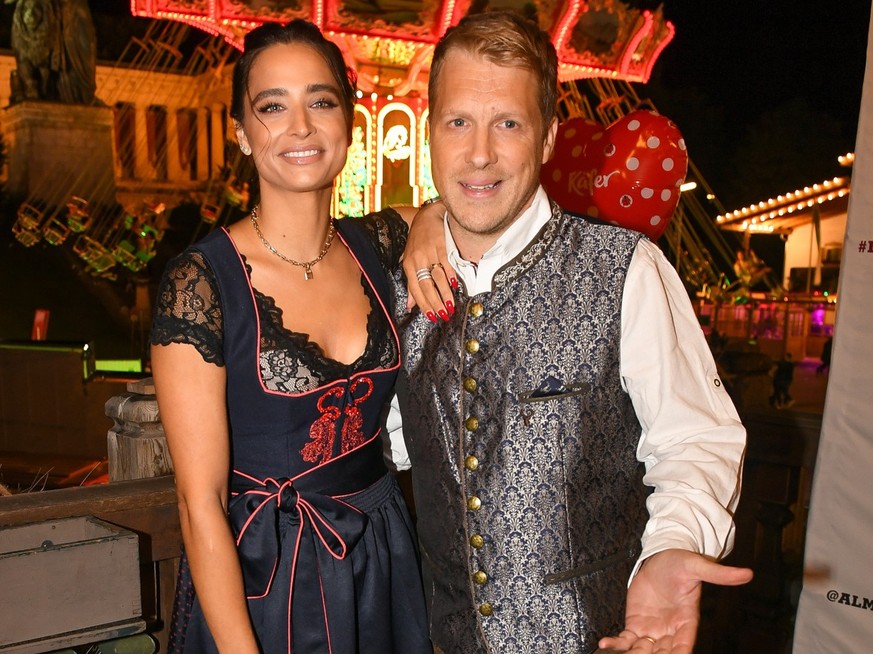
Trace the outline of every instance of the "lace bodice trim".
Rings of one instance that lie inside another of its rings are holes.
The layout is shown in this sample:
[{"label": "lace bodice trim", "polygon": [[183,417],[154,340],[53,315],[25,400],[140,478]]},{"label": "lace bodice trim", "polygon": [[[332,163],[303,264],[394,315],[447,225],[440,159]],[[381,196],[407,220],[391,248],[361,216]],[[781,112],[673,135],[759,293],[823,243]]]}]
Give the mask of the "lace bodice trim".
[{"label": "lace bodice trim", "polygon": [[[361,274],[361,285],[371,304],[367,324],[367,344],[364,352],[354,363],[346,364],[326,357],[317,343],[311,341],[307,335],[284,328],[282,311],[272,298],[253,288],[261,323],[260,366],[262,380],[268,389],[282,392],[299,393],[350,375],[361,370],[390,367],[397,361],[397,350],[390,326],[376,295]],[[184,343],[193,345],[206,362],[224,366],[224,328],[218,286],[210,264],[197,248],[190,248],[169,263],[160,282],[150,340],[152,344]],[[406,241],[406,225],[395,211],[384,212],[361,219],[373,240],[386,273],[397,264]],[[250,280],[251,270],[246,262],[246,270]]]}]

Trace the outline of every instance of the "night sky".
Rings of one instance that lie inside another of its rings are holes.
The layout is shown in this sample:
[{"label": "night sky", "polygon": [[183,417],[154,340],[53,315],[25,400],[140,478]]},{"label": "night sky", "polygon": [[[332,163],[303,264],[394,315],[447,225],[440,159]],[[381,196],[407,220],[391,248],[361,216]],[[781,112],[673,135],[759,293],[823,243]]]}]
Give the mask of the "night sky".
[{"label": "night sky", "polygon": [[637,89],[678,125],[686,139],[691,157],[727,209],[732,209],[847,172],[837,164],[836,157],[854,149],[864,72],[871,0],[845,0],[815,3],[787,0],[663,0],[665,16],[676,26],[676,36],[661,54],[649,84]]}]

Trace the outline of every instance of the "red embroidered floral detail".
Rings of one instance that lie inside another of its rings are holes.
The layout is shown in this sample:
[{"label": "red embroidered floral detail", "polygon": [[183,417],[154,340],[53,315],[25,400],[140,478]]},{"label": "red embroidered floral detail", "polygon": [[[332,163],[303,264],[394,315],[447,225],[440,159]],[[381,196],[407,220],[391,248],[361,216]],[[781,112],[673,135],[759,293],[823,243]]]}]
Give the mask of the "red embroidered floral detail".
[{"label": "red embroidered floral detail", "polygon": [[[358,405],[362,404],[373,393],[373,381],[367,377],[361,377],[354,381],[350,388],[351,401],[345,408],[346,419],[343,425],[341,436],[342,440],[342,453],[347,452],[363,444],[364,440],[362,415]],[[364,394],[357,395],[360,391]]]},{"label": "red embroidered floral detail", "polygon": [[336,431],[336,423],[341,414],[339,406],[333,405],[325,405],[326,401],[332,398],[342,398],[343,388],[336,385],[324,393],[317,402],[317,407],[322,415],[310,426],[310,442],[305,445],[300,452],[303,459],[308,462],[319,464],[324,463],[332,458],[333,449]]}]

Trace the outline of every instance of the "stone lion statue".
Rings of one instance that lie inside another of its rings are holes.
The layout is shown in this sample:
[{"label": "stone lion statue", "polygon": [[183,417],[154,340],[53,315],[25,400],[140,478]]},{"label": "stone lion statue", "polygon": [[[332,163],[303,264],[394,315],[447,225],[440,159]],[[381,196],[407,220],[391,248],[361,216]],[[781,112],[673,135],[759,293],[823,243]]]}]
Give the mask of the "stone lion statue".
[{"label": "stone lion statue", "polygon": [[71,104],[93,104],[95,99],[96,81],[96,36],[87,0],[4,0],[8,4],[16,4],[12,19],[11,42],[17,65],[11,79],[11,103],[27,100],[43,100]]}]

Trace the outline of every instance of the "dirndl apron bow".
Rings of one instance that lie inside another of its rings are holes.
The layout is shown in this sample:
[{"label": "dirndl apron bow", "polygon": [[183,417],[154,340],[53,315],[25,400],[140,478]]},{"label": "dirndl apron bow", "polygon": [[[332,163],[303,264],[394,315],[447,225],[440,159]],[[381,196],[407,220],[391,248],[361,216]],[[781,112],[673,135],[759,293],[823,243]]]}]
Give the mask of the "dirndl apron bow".
[{"label": "dirndl apron bow", "polygon": [[[330,607],[332,598],[342,597],[342,589],[335,585],[336,576],[329,573],[336,562],[344,560],[364,534],[369,520],[366,515],[339,497],[362,491],[385,475],[378,434],[362,446],[294,478],[268,478],[261,480],[234,470],[234,492],[229,504],[229,519],[235,534],[247,596],[250,600],[267,596],[274,584],[284,582],[275,578],[281,557],[292,556],[287,619],[289,652],[296,649],[307,654],[331,651]],[[292,639],[292,623],[308,626]],[[317,628],[318,623],[324,625],[324,631]]]}]

